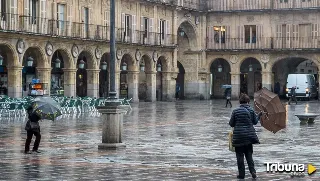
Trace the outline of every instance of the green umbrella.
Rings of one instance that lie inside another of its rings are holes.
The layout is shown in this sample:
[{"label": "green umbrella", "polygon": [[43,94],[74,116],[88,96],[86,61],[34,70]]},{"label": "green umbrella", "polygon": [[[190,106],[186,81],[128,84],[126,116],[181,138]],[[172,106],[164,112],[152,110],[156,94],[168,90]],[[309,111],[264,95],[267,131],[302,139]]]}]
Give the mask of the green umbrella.
[{"label": "green umbrella", "polygon": [[42,119],[54,120],[61,115],[62,115],[60,105],[50,97],[37,97],[32,103],[33,112],[35,113]]}]

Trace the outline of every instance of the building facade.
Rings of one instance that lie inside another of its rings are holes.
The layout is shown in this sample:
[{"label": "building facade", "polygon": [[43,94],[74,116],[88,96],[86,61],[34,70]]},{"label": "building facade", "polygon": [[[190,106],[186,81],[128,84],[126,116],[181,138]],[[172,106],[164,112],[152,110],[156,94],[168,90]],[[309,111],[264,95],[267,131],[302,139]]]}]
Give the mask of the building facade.
[{"label": "building facade", "polygon": [[[158,0],[116,0],[116,40],[117,44],[116,59],[116,84],[118,96],[132,98],[134,102],[163,100],[169,101],[174,99],[178,86],[180,90],[178,96],[182,99],[206,99],[223,96],[222,84],[229,84],[233,85],[232,93],[235,98],[243,91],[252,96],[254,91],[263,86],[272,89],[275,82],[281,82],[281,92],[285,92],[286,75],[296,71],[298,65],[307,60],[313,62],[313,66],[318,67],[320,60],[317,52],[320,46],[318,41],[320,0]],[[53,95],[57,89],[64,90],[64,96],[80,96],[103,97],[108,96],[110,54],[109,50],[110,30],[110,0],[0,0],[1,19],[0,24],[0,51],[3,61],[0,67],[1,85],[7,88],[7,95],[14,97],[24,96],[28,91],[28,85],[34,77],[49,86]]]}]

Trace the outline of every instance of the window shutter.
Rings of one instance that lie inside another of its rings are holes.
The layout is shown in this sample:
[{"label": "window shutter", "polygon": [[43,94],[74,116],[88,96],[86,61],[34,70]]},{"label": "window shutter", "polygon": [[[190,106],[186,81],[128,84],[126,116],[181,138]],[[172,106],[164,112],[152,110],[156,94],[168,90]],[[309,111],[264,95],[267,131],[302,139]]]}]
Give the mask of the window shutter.
[{"label": "window shutter", "polygon": [[283,45],[282,44],[283,39],[282,30],[282,24],[277,24],[276,27],[276,37],[275,48],[282,48]]},{"label": "window shutter", "polygon": [[[263,47],[260,47],[265,45],[262,37],[263,33],[262,30],[263,32],[263,26],[261,25],[257,25],[256,28],[256,45],[257,47],[261,48]],[[266,48],[265,46],[264,48]]]},{"label": "window shutter", "polygon": [[140,25],[140,31],[144,32],[143,31],[145,30],[144,25],[144,19],[146,18],[142,17],[141,18],[140,23],[141,27]]},{"label": "window shutter", "polygon": [[318,33],[318,24],[312,24],[312,34],[311,32],[312,36],[311,34],[312,38],[312,48],[317,48],[318,46],[317,47]]},{"label": "window shutter", "polygon": [[293,29],[292,33],[293,31],[293,37],[292,40],[294,41],[292,41],[294,49],[295,48],[297,48],[299,44],[299,25],[295,24],[293,25],[291,26],[293,26],[292,31]]},{"label": "window shutter", "polygon": [[170,30],[171,26],[170,28],[170,23],[168,20],[164,22],[166,22],[166,28],[165,26],[166,29],[166,33],[165,35],[166,41],[165,40],[166,44],[169,44],[170,43],[171,29]]},{"label": "window shutter", "polygon": [[103,26],[109,26],[109,22],[110,20],[109,15],[110,17],[110,11],[105,11],[104,14]]},{"label": "window shutter", "polygon": [[290,42],[291,36],[291,25],[290,24],[286,24],[286,48],[290,48],[290,44],[291,40]]},{"label": "window shutter", "polygon": [[238,27],[238,38],[236,42],[236,46],[238,46],[235,48],[245,48],[243,47],[245,40],[244,31],[244,27],[245,26],[241,25],[239,26]]},{"label": "window shutter", "polygon": [[67,7],[67,21],[66,25],[68,29],[67,30],[68,37],[69,36],[71,36],[72,30],[72,5],[68,4]]},{"label": "window shutter", "polygon": [[17,0],[10,0],[11,4],[10,2],[10,13],[13,14],[17,14]]},{"label": "window shutter", "polygon": [[29,0],[24,0],[24,14],[25,16],[29,16]]},{"label": "window shutter", "polygon": [[158,22],[158,33],[161,33],[161,19],[159,19]]},{"label": "window shutter", "polygon": [[136,15],[132,15],[132,42],[135,43],[136,43],[136,23],[137,25],[136,20]]},{"label": "window shutter", "polygon": [[150,42],[149,43],[153,45],[154,43],[154,37],[155,35],[153,27],[154,27],[154,20],[155,19],[151,18],[149,20],[149,32]]},{"label": "window shutter", "polygon": [[[124,29],[125,27],[125,13],[122,13],[121,16],[121,21],[122,23],[121,28]],[[123,31],[124,31],[124,30],[123,29]]]},{"label": "window shutter", "polygon": [[40,16],[41,18],[39,24],[40,22],[40,26],[41,30],[40,31],[45,34],[47,34],[46,29],[46,13],[47,1],[45,0],[40,0]]}]

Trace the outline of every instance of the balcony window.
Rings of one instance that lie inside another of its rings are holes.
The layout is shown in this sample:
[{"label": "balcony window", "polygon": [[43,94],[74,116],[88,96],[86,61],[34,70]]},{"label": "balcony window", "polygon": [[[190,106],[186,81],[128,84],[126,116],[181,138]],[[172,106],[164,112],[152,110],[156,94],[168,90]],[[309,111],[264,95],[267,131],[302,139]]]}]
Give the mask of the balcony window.
[{"label": "balcony window", "polygon": [[160,33],[161,39],[165,39],[166,24],[166,21],[164,20],[160,20]]},{"label": "balcony window", "polygon": [[226,27],[224,26],[214,26],[214,39],[215,43],[225,43],[226,31]]},{"label": "balcony window", "polygon": [[304,73],[304,69],[300,69],[300,73]]},{"label": "balcony window", "polygon": [[5,21],[6,17],[6,0],[1,0],[0,4],[1,8],[0,6],[1,14],[1,21]]},{"label": "balcony window", "polygon": [[245,30],[245,43],[256,43],[256,25],[246,25],[244,26]]},{"label": "balcony window", "polygon": [[29,8],[30,6],[29,12],[29,16],[31,17],[30,21],[32,21],[29,23],[33,24],[36,24],[37,10],[37,2],[39,1],[35,0],[29,0]]},{"label": "balcony window", "polygon": [[58,22],[57,23],[57,27],[61,29],[64,29],[65,13],[65,5],[63,4],[57,4],[57,11],[58,9],[57,14],[57,18]]},{"label": "balcony window", "polygon": [[280,3],[288,3],[288,0],[280,0]]},{"label": "balcony window", "polygon": [[146,18],[144,17],[142,22],[143,26],[143,30],[142,30],[144,33],[144,38],[147,38],[148,36],[148,32],[149,22],[149,18]]}]

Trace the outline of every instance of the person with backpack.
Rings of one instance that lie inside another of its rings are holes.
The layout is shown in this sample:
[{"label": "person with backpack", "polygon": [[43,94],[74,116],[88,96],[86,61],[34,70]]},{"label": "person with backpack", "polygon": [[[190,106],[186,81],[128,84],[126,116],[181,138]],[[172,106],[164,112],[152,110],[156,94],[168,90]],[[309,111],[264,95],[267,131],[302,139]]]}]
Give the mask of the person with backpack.
[{"label": "person with backpack", "polygon": [[[27,132],[27,138],[25,144],[25,154],[30,154],[33,152],[40,153],[40,151],[38,150],[41,138],[39,120],[40,122],[40,117],[34,113],[33,114],[33,109],[31,106],[27,108],[28,120],[26,124],[25,129]],[[35,135],[36,138],[34,144],[32,151],[31,153],[30,150],[30,144],[32,140],[33,135]]]},{"label": "person with backpack", "polygon": [[254,180],[257,177],[252,156],[253,152],[253,144],[260,144],[258,137],[257,137],[255,129],[253,125],[255,125],[259,122],[262,112],[257,115],[254,111],[249,105],[250,101],[249,96],[245,94],[241,94],[239,98],[240,107],[233,110],[229,123],[229,125],[233,128],[233,132],[232,145],[235,149],[237,161],[239,175],[236,177],[239,179],[245,179],[245,174],[244,155],[248,164],[249,170]]}]

